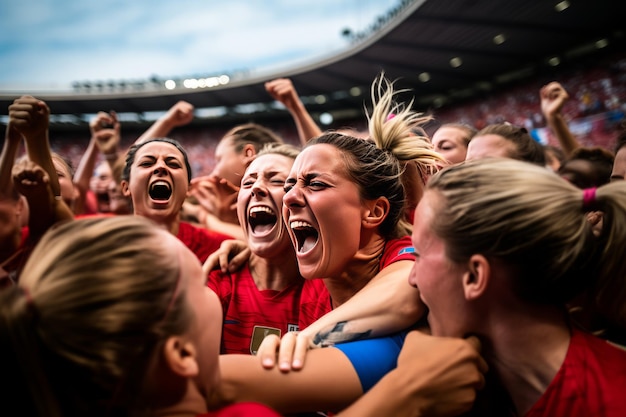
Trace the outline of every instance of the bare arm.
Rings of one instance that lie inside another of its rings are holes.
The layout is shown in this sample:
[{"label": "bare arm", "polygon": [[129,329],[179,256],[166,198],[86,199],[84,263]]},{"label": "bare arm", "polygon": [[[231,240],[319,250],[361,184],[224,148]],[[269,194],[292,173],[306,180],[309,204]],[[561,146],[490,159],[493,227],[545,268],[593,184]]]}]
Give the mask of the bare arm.
[{"label": "bare arm", "polygon": [[13,199],[13,194],[14,188],[12,178],[12,171],[19,147],[21,136],[12,126],[10,122],[6,129],[4,142],[2,152],[0,155],[0,198]]},{"label": "bare arm", "polygon": [[156,121],[137,139],[135,143],[138,144],[152,138],[155,138],[168,136],[172,129],[176,127],[185,125],[191,122],[194,116],[194,105],[184,101],[179,101],[169,109],[167,113]]},{"label": "bare arm", "polygon": [[276,100],[282,103],[291,114],[296,125],[301,144],[305,145],[309,140],[322,134],[321,130],[317,125],[309,113],[300,99],[290,79],[280,78],[265,83],[266,91]]},{"label": "bare arm", "polygon": [[50,111],[46,103],[40,100],[30,96],[23,96],[15,100],[13,104],[9,106],[9,114],[10,122],[14,127],[24,138],[29,159],[33,162],[41,167],[47,174],[49,178],[49,184],[55,196],[60,195],[60,187],[56,171],[51,158],[51,151],[48,138],[49,115]]},{"label": "bare arm", "polygon": [[569,98],[568,94],[559,82],[552,82],[541,88],[540,93],[541,105],[541,109],[548,125],[552,130],[556,136],[566,156],[570,155],[572,151],[582,146],[571,132],[561,112],[564,104]]},{"label": "bare arm", "polygon": [[[117,123],[117,118],[105,112],[99,112],[95,117],[91,119],[89,125],[91,137],[89,144],[79,163],[74,175],[73,181],[79,192],[80,196],[75,207],[77,213],[83,213],[85,210],[87,195],[90,186],[90,182],[93,175],[96,163],[100,149],[98,145],[98,135],[109,136],[107,132],[113,130],[107,127]],[[113,159],[112,155],[110,158]]]},{"label": "bare arm", "polygon": [[333,347],[311,351],[308,360],[309,366],[298,372],[282,373],[277,368],[268,370],[261,367],[257,357],[245,355],[220,355],[221,380],[219,388],[213,393],[209,403],[215,407],[234,402],[250,401],[263,403],[283,413],[291,413],[311,411],[326,411],[339,410],[349,405],[362,395],[361,383],[351,363],[343,353]]},{"label": "bare arm", "polygon": [[49,178],[48,173],[35,163],[28,159],[23,159],[13,167],[13,183],[20,193],[26,197],[30,208],[28,221],[30,233],[30,238],[35,240],[42,236],[52,225],[59,221],[73,219],[73,214],[61,198],[56,197],[52,189]]}]

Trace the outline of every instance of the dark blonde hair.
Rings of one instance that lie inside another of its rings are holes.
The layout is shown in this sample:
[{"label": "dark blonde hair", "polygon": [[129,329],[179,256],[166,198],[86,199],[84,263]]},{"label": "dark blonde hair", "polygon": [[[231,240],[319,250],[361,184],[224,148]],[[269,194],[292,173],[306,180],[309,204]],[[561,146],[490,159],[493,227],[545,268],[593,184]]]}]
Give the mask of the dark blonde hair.
[{"label": "dark blonde hair", "polygon": [[515,151],[509,156],[510,158],[532,163],[542,166],[546,166],[546,158],[543,146],[533,139],[525,128],[506,123],[488,125],[476,133],[472,138],[490,134],[497,135],[502,137],[514,145]]},{"label": "dark blonde hair", "polygon": [[[626,183],[618,182],[606,185],[597,189],[593,198],[583,204],[583,192],[545,168],[524,162],[500,158],[488,158],[446,168],[431,178],[427,189],[438,194],[437,213],[431,225],[432,230],[445,241],[447,256],[456,263],[466,261],[474,254],[482,254],[488,258],[500,260],[511,268],[512,282],[520,296],[531,303],[564,304],[583,291],[591,294],[596,308],[607,318],[626,330],[626,261],[621,252],[626,245]],[[604,225],[598,236],[593,233],[591,224],[586,220],[586,211],[599,210],[604,212]]]},{"label": "dark blonde hair", "polygon": [[149,220],[138,216],[115,216],[106,218],[76,220],[54,228],[43,237],[24,268],[19,286],[9,288],[0,294],[0,349],[4,361],[3,376],[12,394],[5,398],[26,415],[50,416],[99,415],[126,415],[140,395],[145,373],[158,356],[159,348],[169,335],[184,333],[194,315],[185,301],[184,290],[178,291],[180,268],[178,257],[164,249],[160,232]]},{"label": "dark blonde hair", "polygon": [[232,141],[233,147],[237,153],[241,153],[241,152],[245,145],[250,144],[255,148],[255,152],[259,152],[265,145],[275,143],[282,144],[283,140],[277,135],[269,129],[263,126],[253,123],[247,123],[235,127],[228,131],[224,136],[224,138],[228,138]]}]

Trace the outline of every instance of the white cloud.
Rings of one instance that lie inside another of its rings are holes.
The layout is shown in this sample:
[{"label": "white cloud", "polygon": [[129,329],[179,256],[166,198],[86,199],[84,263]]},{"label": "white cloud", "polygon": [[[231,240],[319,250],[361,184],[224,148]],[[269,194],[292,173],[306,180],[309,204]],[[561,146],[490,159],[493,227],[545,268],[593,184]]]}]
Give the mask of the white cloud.
[{"label": "white cloud", "polygon": [[111,0],[107,2],[95,2],[79,0],[24,0],[3,5],[0,21],[0,90],[27,84],[48,88],[69,88],[72,81],[81,80],[146,78],[154,74],[168,76],[213,73],[233,69],[258,68],[325,55],[348,46],[340,34],[343,28],[364,29],[379,15],[398,3],[398,0],[274,0],[258,1],[232,0],[220,2],[204,0],[181,0],[167,2]]}]

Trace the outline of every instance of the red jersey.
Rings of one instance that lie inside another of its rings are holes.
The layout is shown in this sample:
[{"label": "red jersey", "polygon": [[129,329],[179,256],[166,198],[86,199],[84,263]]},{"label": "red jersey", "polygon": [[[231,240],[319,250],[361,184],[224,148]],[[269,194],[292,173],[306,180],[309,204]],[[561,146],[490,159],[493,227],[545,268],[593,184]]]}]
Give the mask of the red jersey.
[{"label": "red jersey", "polygon": [[626,415],[626,350],[613,346],[604,340],[574,329],[566,357],[563,364],[545,392],[526,415],[526,417],[586,417],[591,416],[614,417],[622,417]]},{"label": "red jersey", "polygon": [[233,239],[232,237],[221,233],[194,226],[191,224],[184,222],[180,222],[177,236],[198,258],[203,264],[210,254],[211,254],[218,249],[224,240]]},{"label": "red jersey", "polygon": [[223,408],[217,411],[211,412],[196,416],[199,417],[280,417],[280,414],[268,407],[262,404],[247,402],[242,403],[237,403]]},{"label": "red jersey", "polygon": [[[332,310],[331,297],[322,279],[314,279],[310,280],[306,280],[302,290],[300,310],[299,328],[304,329],[324,315]],[[404,237],[387,241],[379,263],[379,271],[395,262],[403,260],[409,260],[414,261],[412,243],[409,235]]]},{"label": "red jersey", "polygon": [[281,291],[269,290],[259,290],[251,274],[248,263],[240,270],[231,274],[215,270],[210,272],[207,285],[217,293],[222,304],[224,317],[221,353],[255,354],[263,338],[270,334],[277,334],[280,338],[285,332],[298,330],[298,315],[301,291],[304,280],[300,280]]}]

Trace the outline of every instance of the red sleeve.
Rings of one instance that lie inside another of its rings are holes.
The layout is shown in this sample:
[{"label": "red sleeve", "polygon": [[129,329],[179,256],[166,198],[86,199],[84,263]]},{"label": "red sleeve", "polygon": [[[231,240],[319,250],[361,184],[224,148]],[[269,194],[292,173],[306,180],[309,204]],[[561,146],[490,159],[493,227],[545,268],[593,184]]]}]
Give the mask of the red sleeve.
[{"label": "red sleeve", "polygon": [[414,261],[414,249],[412,245],[411,239],[408,235],[404,237],[387,241],[380,263],[380,268],[381,270],[395,262],[403,260],[409,260]]},{"label": "red sleeve", "polygon": [[211,253],[219,248],[220,245],[224,240],[233,239],[233,237],[213,231],[197,227],[185,222],[180,222],[177,236],[198,258],[203,264]]},{"label": "red sleeve", "polygon": [[210,412],[206,414],[199,415],[198,417],[275,417],[282,417],[276,411],[264,405],[257,403],[245,402],[231,405],[214,412]]}]

